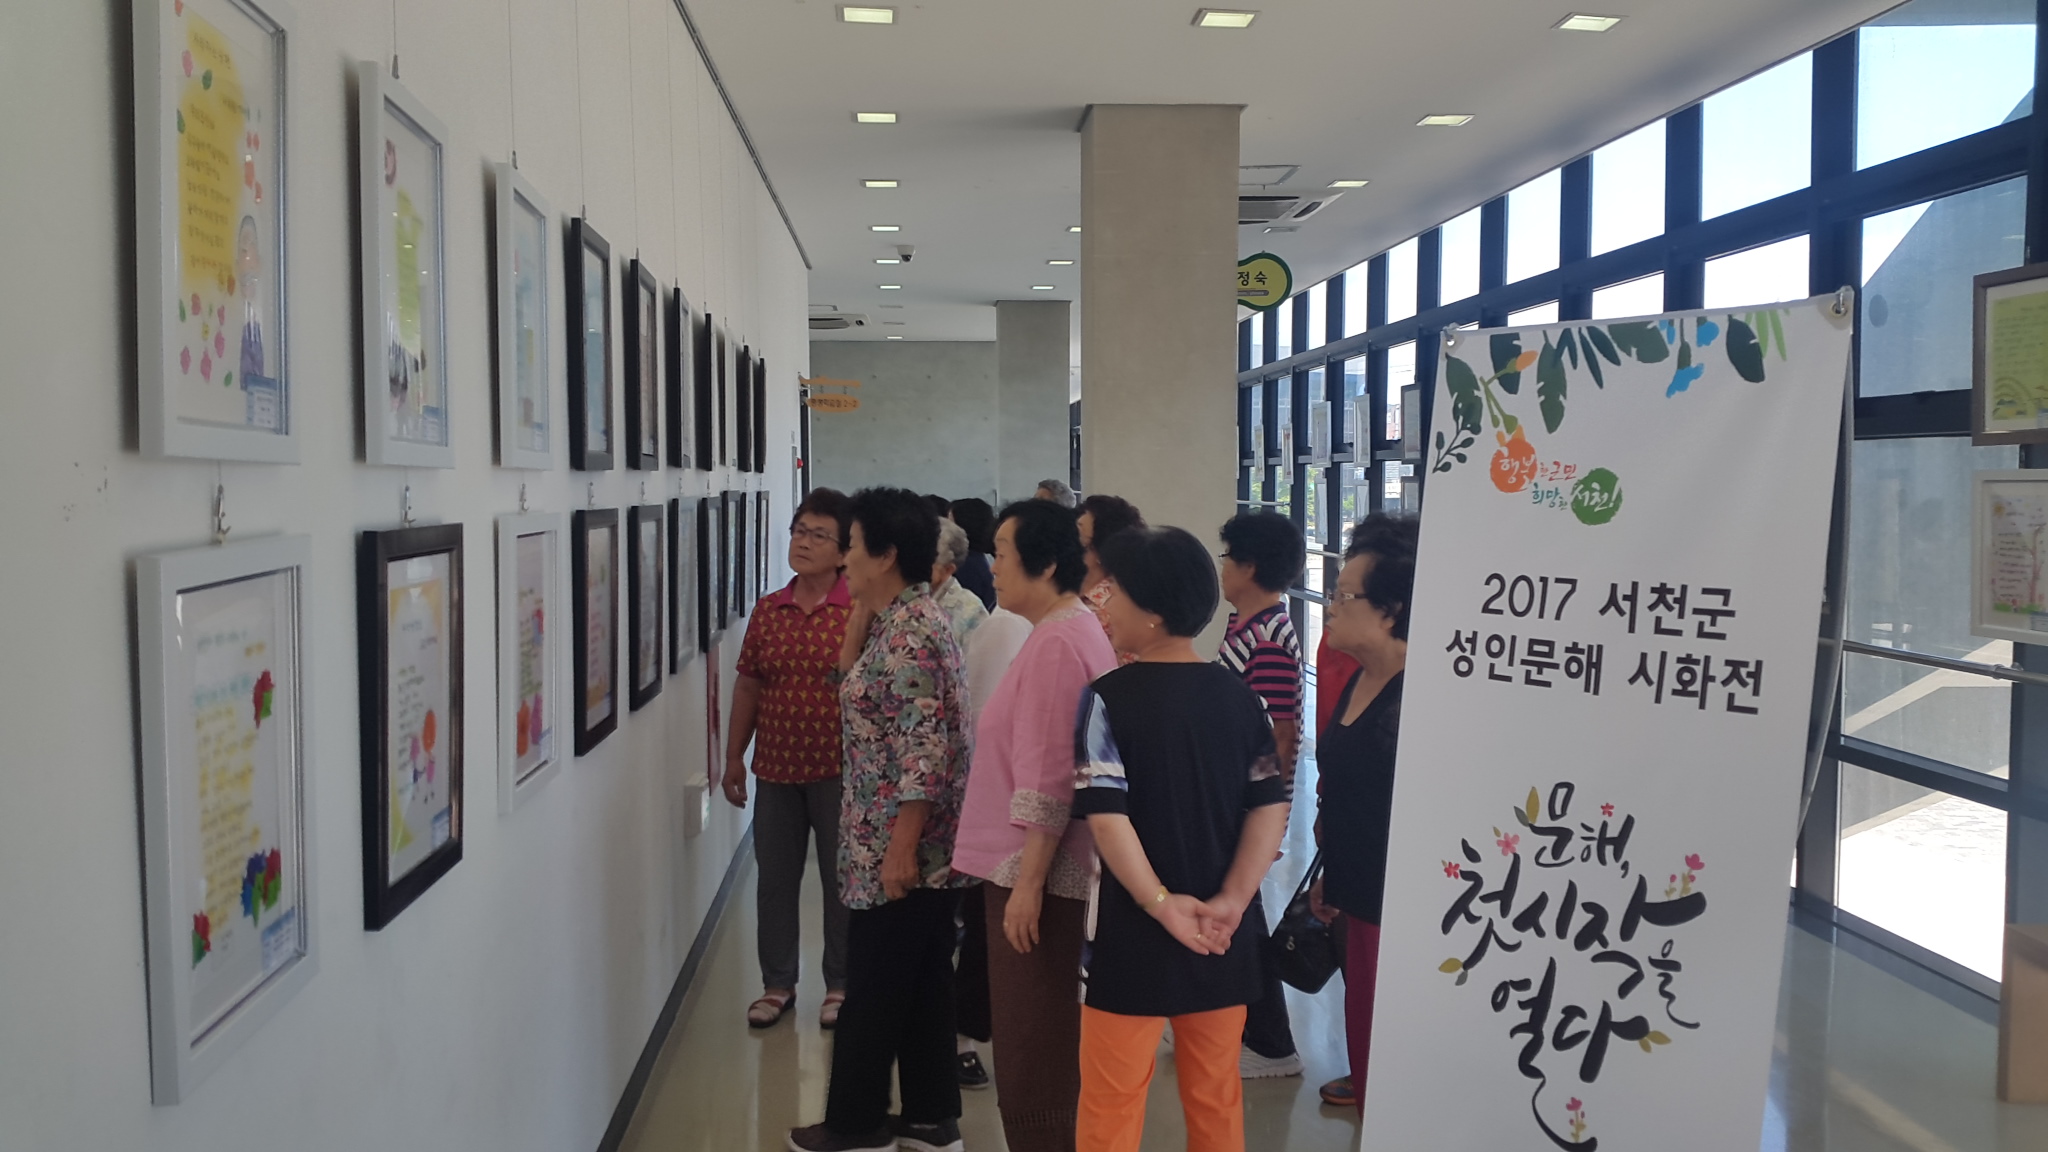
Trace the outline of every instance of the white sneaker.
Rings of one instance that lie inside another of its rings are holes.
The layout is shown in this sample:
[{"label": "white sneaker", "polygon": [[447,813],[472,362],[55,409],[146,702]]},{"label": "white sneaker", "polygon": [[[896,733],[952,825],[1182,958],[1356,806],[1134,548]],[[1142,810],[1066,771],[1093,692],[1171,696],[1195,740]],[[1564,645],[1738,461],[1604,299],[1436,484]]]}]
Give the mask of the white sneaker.
[{"label": "white sneaker", "polygon": [[1241,1079],[1283,1078],[1302,1075],[1304,1067],[1297,1053],[1290,1053],[1282,1057],[1272,1058],[1262,1056],[1245,1045],[1241,1048],[1239,1064]]}]

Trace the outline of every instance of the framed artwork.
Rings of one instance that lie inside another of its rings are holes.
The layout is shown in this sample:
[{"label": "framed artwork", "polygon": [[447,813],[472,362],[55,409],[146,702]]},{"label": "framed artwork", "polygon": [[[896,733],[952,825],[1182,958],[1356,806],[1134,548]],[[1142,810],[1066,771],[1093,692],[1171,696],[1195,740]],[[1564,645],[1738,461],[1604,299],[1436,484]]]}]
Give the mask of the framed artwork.
[{"label": "framed artwork", "polygon": [[735,453],[737,467],[744,472],[755,471],[752,456],[753,432],[753,407],[751,398],[753,375],[753,355],[750,346],[741,345],[736,357],[735,390]]},{"label": "framed artwork", "polygon": [[2031,644],[2048,643],[2048,471],[2003,470],[1976,472],[1973,478],[1973,544],[1971,568],[1971,633],[1977,636]]},{"label": "framed artwork", "polygon": [[549,259],[552,211],[531,184],[512,164],[496,164],[496,278],[497,394],[499,463],[502,467],[547,470],[554,466],[554,443],[552,435]]},{"label": "framed artwork", "polygon": [[713,600],[715,585],[715,517],[712,500],[701,497],[691,501],[696,510],[693,567],[693,577],[695,588],[695,615],[697,651],[709,654],[712,645],[716,607]]},{"label": "framed artwork", "polygon": [[616,614],[618,598],[619,526],[617,509],[580,510],[574,514],[571,539],[573,609],[575,621],[572,680],[575,691],[575,756],[585,756],[616,730],[618,719],[616,688],[618,664],[616,641]]},{"label": "framed artwork", "polygon": [[692,354],[693,319],[688,301],[679,287],[666,294],[665,356],[667,375],[666,405],[667,463],[672,468],[686,468],[692,465],[695,454],[696,409],[691,384],[693,363]]},{"label": "framed artwork", "polygon": [[633,469],[659,469],[662,462],[659,404],[663,353],[661,334],[661,288],[647,267],[636,257],[627,264],[624,284],[626,466]]},{"label": "framed artwork", "polygon": [[729,620],[736,621],[744,616],[748,607],[746,574],[749,567],[746,551],[746,493],[728,490],[725,494],[727,535],[726,548],[730,601]]},{"label": "framed artwork", "polygon": [[605,471],[614,468],[614,431],[611,366],[612,352],[610,245],[581,217],[570,220],[565,262],[565,301],[570,342],[568,363],[570,468],[582,471]]},{"label": "framed artwork", "polygon": [[731,585],[731,546],[732,518],[729,494],[722,493],[709,497],[716,518],[713,533],[713,560],[712,575],[714,635],[724,633],[730,619],[733,596]]},{"label": "framed artwork", "polygon": [[770,515],[771,503],[767,491],[756,492],[754,552],[755,572],[755,586],[764,596],[771,586]]},{"label": "framed artwork", "polygon": [[297,535],[142,556],[136,570],[145,905],[152,1099],[161,1106],[183,1099],[311,978],[316,967],[310,906],[308,780],[302,609],[311,538]]},{"label": "framed artwork", "polygon": [[145,455],[297,464],[300,455],[287,355],[286,153],[293,12],[277,0],[133,0],[137,365],[141,447]]},{"label": "framed artwork", "polygon": [[372,931],[383,928],[461,860],[463,839],[463,527],[454,524],[361,533],[358,555],[359,628],[365,926]]},{"label": "framed artwork", "polygon": [[716,376],[714,365],[716,356],[713,319],[708,311],[693,326],[693,366],[691,386],[694,402],[695,423],[694,438],[696,468],[707,472],[714,467],[715,455],[714,429],[716,414],[714,393]]},{"label": "framed artwork", "polygon": [[365,459],[372,464],[429,467],[454,467],[446,348],[444,155],[447,130],[406,87],[386,76],[382,64],[365,61],[357,64],[359,108],[359,222]]},{"label": "framed artwork", "polygon": [[752,396],[754,415],[752,425],[754,432],[753,450],[754,472],[765,473],[767,452],[767,407],[766,398],[768,377],[764,359],[757,359],[754,366],[755,374]]},{"label": "framed artwork", "polygon": [[701,648],[698,561],[698,501],[675,498],[668,503],[668,599],[669,673],[677,675]]},{"label": "framed artwork", "polygon": [[733,459],[729,438],[729,400],[731,384],[732,345],[724,328],[720,327],[717,332],[716,370],[717,374],[716,406],[717,461],[720,466],[731,466]]},{"label": "framed artwork", "polygon": [[503,515],[497,521],[497,589],[500,811],[509,813],[559,772],[566,757],[559,741],[565,650],[556,628],[566,609],[565,542],[562,517],[552,512]]},{"label": "framed artwork", "polygon": [[1977,275],[1973,280],[1973,444],[2048,443],[2048,262]]},{"label": "framed artwork", "polygon": [[631,561],[628,572],[628,627],[630,679],[629,688],[630,709],[637,711],[659,694],[663,684],[664,606],[667,598],[665,528],[665,508],[658,505],[636,505],[628,510],[628,544]]}]

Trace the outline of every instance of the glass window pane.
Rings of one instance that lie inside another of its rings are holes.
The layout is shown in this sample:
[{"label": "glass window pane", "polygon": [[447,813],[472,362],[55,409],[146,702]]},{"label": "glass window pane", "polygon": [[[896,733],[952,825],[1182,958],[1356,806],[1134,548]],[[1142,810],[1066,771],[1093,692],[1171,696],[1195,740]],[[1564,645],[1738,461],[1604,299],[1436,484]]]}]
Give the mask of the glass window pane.
[{"label": "glass window pane", "polygon": [[[1908,439],[1855,441],[1852,448],[1850,474],[1849,577],[1847,635],[1850,640],[1981,662],[2003,661],[2010,648],[1970,634],[1971,478],[1974,471],[2018,467],[2016,446],[1972,447],[1967,437],[1926,437]],[[1870,702],[1868,696],[1844,699],[1853,709]]]},{"label": "glass window pane", "polygon": [[1476,295],[1479,289],[1481,209],[1475,208],[1441,225],[1441,254],[1440,303],[1448,303]]},{"label": "glass window pane", "polygon": [[1595,150],[1592,157],[1592,210],[1591,253],[1596,255],[1661,235],[1664,230],[1666,123],[1662,119]]},{"label": "glass window pane", "polygon": [[1367,262],[1361,262],[1344,272],[1345,281],[1343,329],[1341,333],[1333,333],[1330,337],[1347,336],[1367,331],[1369,298],[1368,267]]},{"label": "glass window pane", "polygon": [[1867,397],[1935,390],[1963,390],[1971,387],[1972,277],[1978,273],[2022,264],[2026,181],[2020,178],[1865,219],[1861,251],[1864,283],[1859,304],[1862,312],[1859,393]]},{"label": "glass window pane", "polygon": [[1387,252],[1388,267],[1387,320],[1391,323],[1416,315],[1419,240],[1412,238]]},{"label": "glass window pane", "polygon": [[1559,306],[1556,300],[1512,313],[1507,316],[1507,326],[1514,327],[1554,324],[1559,321]]},{"label": "glass window pane", "polygon": [[1811,181],[1811,53],[1799,55],[1704,101],[1702,219],[1707,219],[1806,187]]},{"label": "glass window pane", "polygon": [[1840,786],[1841,828],[1837,902],[1842,909],[1994,979],[2001,978],[2006,886],[2006,813],[1851,765],[1842,765]]},{"label": "glass window pane", "polygon": [[[1999,777],[2009,776],[2011,685],[2006,681],[1874,656],[1847,653],[1843,671],[1843,734]],[[2006,641],[1986,641],[1978,651],[1986,661],[2010,663],[2013,645]]]},{"label": "glass window pane", "polygon": [[1561,170],[1555,170],[1525,184],[1509,193],[1507,211],[1506,281],[1511,283],[1558,267],[1561,217]]},{"label": "glass window pane", "polygon": [[1591,295],[1592,319],[1600,320],[1663,313],[1664,277],[1660,272],[1649,276],[1599,289]]},{"label": "glass window pane", "polygon": [[2031,111],[2035,44],[2034,4],[2025,0],[1915,0],[1872,21],[1858,31],[1857,165],[1865,168],[2027,115]]},{"label": "glass window pane", "polygon": [[1412,341],[1387,349],[1387,384],[1385,409],[1385,422],[1382,439],[1391,441],[1400,439],[1402,432],[1402,417],[1400,401],[1403,390],[1414,385],[1416,368],[1416,347]]},{"label": "glass window pane", "polygon": [[1255,311],[1249,318],[1251,346],[1251,357],[1253,365],[1261,365],[1266,362],[1264,351],[1264,335],[1267,316],[1266,311]]},{"label": "glass window pane", "polygon": [[1298,297],[1291,297],[1269,313],[1267,322],[1272,326],[1276,339],[1276,359],[1284,360],[1293,355],[1294,311]]},{"label": "glass window pane", "polygon": [[1305,350],[1318,347],[1327,342],[1327,281],[1312,286],[1307,293],[1308,321],[1308,338]]},{"label": "glass window pane", "polygon": [[1809,239],[1804,235],[1706,261],[1704,271],[1704,307],[1712,309],[1745,307],[1806,298],[1809,294]]}]

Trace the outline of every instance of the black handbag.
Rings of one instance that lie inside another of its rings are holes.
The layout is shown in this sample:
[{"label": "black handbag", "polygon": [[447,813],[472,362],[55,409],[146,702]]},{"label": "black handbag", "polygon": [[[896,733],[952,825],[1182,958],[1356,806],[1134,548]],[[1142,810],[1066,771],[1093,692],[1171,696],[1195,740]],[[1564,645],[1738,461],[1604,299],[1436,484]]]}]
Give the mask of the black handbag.
[{"label": "black handbag", "polygon": [[1308,994],[1318,993],[1344,964],[1344,943],[1341,926],[1318,921],[1310,911],[1309,890],[1322,873],[1322,852],[1318,851],[1266,943],[1266,956],[1273,970],[1283,982]]}]

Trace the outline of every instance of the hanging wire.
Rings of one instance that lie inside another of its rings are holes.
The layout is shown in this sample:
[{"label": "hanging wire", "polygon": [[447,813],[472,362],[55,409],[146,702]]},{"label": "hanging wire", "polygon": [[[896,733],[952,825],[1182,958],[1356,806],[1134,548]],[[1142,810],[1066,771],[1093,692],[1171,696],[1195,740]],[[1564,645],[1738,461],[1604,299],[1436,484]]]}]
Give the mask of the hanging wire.
[{"label": "hanging wire", "polygon": [[508,104],[512,167],[516,170],[518,166],[517,149],[516,80],[516,53],[514,41],[514,24],[512,0],[506,0]]},{"label": "hanging wire", "polygon": [[399,79],[399,29],[398,0],[391,0],[391,73],[393,81]]},{"label": "hanging wire", "polygon": [[575,0],[574,6],[575,22],[575,70],[577,89],[577,101],[578,125],[577,138],[579,158],[579,198],[581,202],[581,216],[587,221],[589,217],[587,202],[587,168],[585,142],[586,127],[583,117],[583,87],[581,75],[581,29],[580,0]]},{"label": "hanging wire", "polygon": [[629,47],[627,52],[629,111],[629,157],[632,173],[633,227],[636,245],[635,260],[639,256],[640,226],[638,191],[637,88],[634,71],[634,57],[630,47],[631,35],[631,11],[629,7],[628,20]]}]

